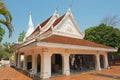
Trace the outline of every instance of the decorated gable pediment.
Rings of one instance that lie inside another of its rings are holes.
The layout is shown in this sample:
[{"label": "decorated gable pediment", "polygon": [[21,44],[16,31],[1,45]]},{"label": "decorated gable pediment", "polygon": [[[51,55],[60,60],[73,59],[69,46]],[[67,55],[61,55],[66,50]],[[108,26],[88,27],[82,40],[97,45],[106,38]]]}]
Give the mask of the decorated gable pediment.
[{"label": "decorated gable pediment", "polygon": [[[60,22],[60,23],[55,26],[55,31],[57,31],[57,33],[62,33],[67,35],[68,37],[69,35],[72,37],[76,37],[76,36],[81,39],[83,39],[84,36],[83,36],[82,32],[80,32],[79,28],[75,23],[74,19],[70,16],[65,16]],[[72,34],[73,36],[71,36]]]},{"label": "decorated gable pediment", "polygon": [[63,23],[58,29],[58,31],[60,31],[66,33],[72,34],[79,35],[78,29],[77,31],[74,25],[70,19],[68,19],[64,22]]}]

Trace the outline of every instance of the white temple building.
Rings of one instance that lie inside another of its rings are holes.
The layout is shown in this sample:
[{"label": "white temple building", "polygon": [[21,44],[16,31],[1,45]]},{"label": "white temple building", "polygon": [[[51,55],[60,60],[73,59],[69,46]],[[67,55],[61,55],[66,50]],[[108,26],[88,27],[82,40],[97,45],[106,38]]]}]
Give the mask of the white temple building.
[{"label": "white temple building", "polygon": [[[110,52],[115,52],[118,50],[117,49],[92,42],[83,39],[84,37],[84,35],[80,30],[77,24],[76,23],[74,18],[70,9],[68,9],[68,11],[64,14],[60,16],[56,10],[50,17],[40,24],[34,29],[34,26],[32,20],[31,13],[30,16],[28,25],[28,29],[27,31],[23,42],[15,44],[11,49],[15,52],[15,67],[19,68],[28,72],[31,68],[34,74],[35,75],[39,75],[40,78],[49,78],[56,75],[68,75],[73,74],[76,72],[80,72],[88,70],[98,70],[107,69],[109,66],[108,62],[108,58],[107,53]],[[22,59],[21,61],[21,55],[23,56],[24,54],[24,60]]]}]

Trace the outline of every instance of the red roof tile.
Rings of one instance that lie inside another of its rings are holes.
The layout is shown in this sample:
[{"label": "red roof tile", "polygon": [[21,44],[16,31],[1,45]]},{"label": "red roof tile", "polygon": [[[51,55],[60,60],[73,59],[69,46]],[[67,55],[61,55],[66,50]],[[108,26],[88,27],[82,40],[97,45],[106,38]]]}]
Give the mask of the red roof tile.
[{"label": "red roof tile", "polygon": [[53,26],[54,27],[55,26],[64,18],[65,14],[63,15],[54,21]]},{"label": "red roof tile", "polygon": [[40,24],[41,28],[43,27],[48,23],[52,16],[49,17],[49,18],[44,21]]},{"label": "red roof tile", "polygon": [[96,47],[105,48],[112,48],[112,47],[101,45],[103,44],[100,44],[88,41],[83,39],[79,39],[67,37],[55,35],[53,35],[49,37],[45,39],[44,39],[40,41],[47,42],[55,43],[66,44],[76,45],[83,46]]},{"label": "red roof tile", "polygon": [[29,37],[32,37],[30,36],[35,35],[39,33],[40,31],[40,26],[42,28],[43,27],[48,23],[52,16],[49,17],[49,18],[44,21],[38,26],[37,27]]},{"label": "red roof tile", "polygon": [[[38,26],[37,27],[34,31],[28,38],[32,36],[33,35],[39,34],[37,33],[40,32],[40,26],[42,28],[43,27],[48,23],[52,16],[51,16],[44,21]],[[66,14],[63,15],[54,21],[53,26],[53,27],[57,25],[63,18],[65,15]]]},{"label": "red roof tile", "polygon": [[33,32],[29,37],[28,35],[28,38],[32,36],[33,35],[35,35],[39,33],[40,31],[40,26],[38,26]]}]

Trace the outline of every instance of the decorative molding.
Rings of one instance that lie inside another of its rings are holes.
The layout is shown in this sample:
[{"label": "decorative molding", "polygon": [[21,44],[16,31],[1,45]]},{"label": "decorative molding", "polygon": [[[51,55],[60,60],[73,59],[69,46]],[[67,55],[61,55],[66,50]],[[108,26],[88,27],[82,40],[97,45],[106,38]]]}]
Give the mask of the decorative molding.
[{"label": "decorative molding", "polygon": [[42,48],[42,52],[48,52],[48,48]]},{"label": "decorative molding", "polygon": [[[83,39],[84,37],[84,36],[82,32],[81,32],[74,19],[71,12],[67,12],[63,19],[54,27],[54,30],[57,31],[65,32],[66,31],[63,31],[67,29],[64,29],[66,26],[73,26],[71,27],[76,28],[74,30],[72,29],[73,32],[68,32],[68,31],[65,33],[72,33],[69,35],[72,35],[74,33],[74,35],[81,36],[78,38]],[[63,26],[63,29],[62,31],[61,29],[62,27],[60,26]],[[75,31],[75,30],[76,30],[76,34]],[[70,30],[70,31],[71,31],[71,30]]]},{"label": "decorative molding", "polygon": [[65,53],[69,53],[69,50],[67,49],[65,49]]},{"label": "decorative molding", "polygon": [[47,24],[45,26],[41,28],[41,33],[43,33],[49,29],[52,25],[54,21],[58,18],[57,14],[53,14],[51,18]]},{"label": "decorative molding", "polygon": [[118,51],[117,50],[117,49],[103,48],[96,47],[82,46],[77,45],[63,44],[54,43],[42,42],[37,42],[37,45],[40,46],[49,47],[62,48],[69,49],[67,48],[72,49],[76,49],[89,50],[94,50],[97,51],[95,50],[101,51],[114,52]]},{"label": "decorative molding", "polygon": [[84,37],[72,34],[69,34],[64,32],[56,31],[55,30],[51,33],[57,35],[70,37],[80,39]]},{"label": "decorative molding", "polygon": [[23,44],[25,46],[31,43],[36,41],[36,39],[34,39],[29,41],[28,41]]}]

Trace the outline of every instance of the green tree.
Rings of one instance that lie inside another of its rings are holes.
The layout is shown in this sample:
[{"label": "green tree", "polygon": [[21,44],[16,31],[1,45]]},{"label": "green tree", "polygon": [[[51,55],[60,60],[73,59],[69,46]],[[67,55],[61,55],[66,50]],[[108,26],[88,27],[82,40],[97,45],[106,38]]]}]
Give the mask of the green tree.
[{"label": "green tree", "polygon": [[116,48],[118,48],[119,49],[117,53],[113,54],[109,54],[109,57],[110,55],[113,60],[114,58],[114,56],[119,59],[120,59],[120,30],[117,28],[115,28],[111,26],[107,26],[104,24],[100,24],[100,25],[92,27],[89,28],[85,30],[85,38],[84,39],[94,42],[99,43],[104,45],[109,46]]},{"label": "green tree", "polygon": [[13,31],[13,27],[11,23],[12,19],[12,17],[10,13],[6,7],[5,6],[3,2],[1,0],[0,2],[0,15],[1,15],[5,18],[0,19],[0,23],[6,26],[9,31],[9,37],[11,37]]},{"label": "green tree", "polygon": [[1,44],[0,47],[0,61],[2,57],[3,59],[4,51],[3,46]]},{"label": "green tree", "polygon": [[84,39],[98,43],[103,44],[107,46],[110,46],[116,48],[114,47],[120,48],[120,30],[116,28],[109,26],[104,25],[106,24],[101,24],[98,26],[91,27],[85,30],[85,38]]},{"label": "green tree", "polygon": [[0,42],[1,42],[5,33],[5,31],[0,25]]},{"label": "green tree", "polygon": [[13,54],[13,53],[9,48],[14,45],[14,43],[10,43],[7,42],[3,43],[4,54],[3,57],[5,59],[9,59]]},{"label": "green tree", "polygon": [[25,31],[23,31],[19,34],[18,41],[18,42],[22,42],[24,38],[25,34]]},{"label": "green tree", "polygon": [[8,53],[3,49],[6,49],[2,46],[4,45],[0,45],[0,61],[3,57],[3,59],[7,59],[8,61],[9,57],[9,53]]}]

